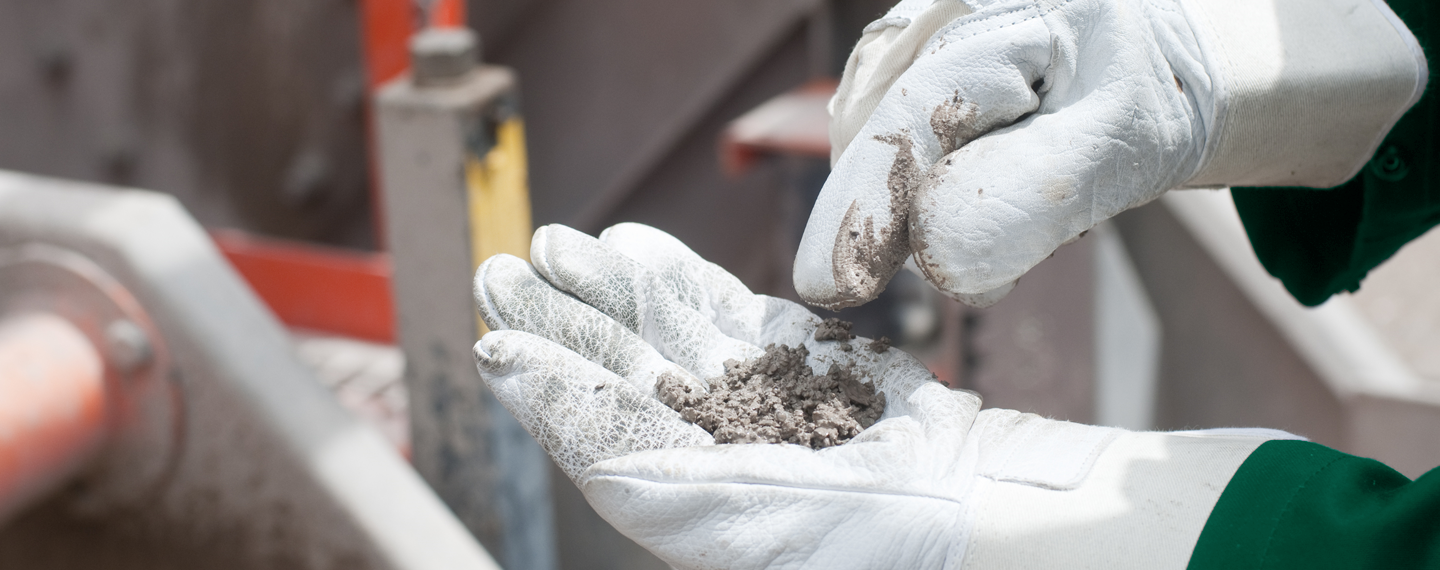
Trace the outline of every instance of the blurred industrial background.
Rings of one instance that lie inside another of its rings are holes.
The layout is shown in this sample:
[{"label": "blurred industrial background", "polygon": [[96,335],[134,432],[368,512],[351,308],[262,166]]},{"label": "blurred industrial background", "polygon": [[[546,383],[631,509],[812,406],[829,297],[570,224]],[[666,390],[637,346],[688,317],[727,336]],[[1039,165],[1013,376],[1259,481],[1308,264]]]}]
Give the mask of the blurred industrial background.
[{"label": "blurred industrial background", "polygon": [[[593,234],[619,221],[645,222],[671,233],[760,292],[795,299],[789,268],[810,208],[829,170],[825,108],[850,47],[890,0],[187,0],[0,0],[0,170],[0,260],[0,374],[14,374],[41,333],[93,367],[52,374],[90,380],[35,397],[0,375],[0,568],[447,568],[578,569],[667,567],[607,525],[482,388],[467,351],[480,331],[469,301],[469,273],[491,252],[523,253],[530,228],[560,222]],[[1004,302],[985,310],[962,307],[902,271],[879,301],[843,313],[863,336],[887,336],[922,357],[943,382],[981,392],[987,403],[1077,421],[1150,429],[1262,426],[1289,430],[1344,451],[1379,458],[1413,477],[1440,461],[1440,234],[1427,234],[1371,275],[1360,291],[1308,310],[1295,303],[1254,259],[1226,192],[1180,192],[1117,217],[1039,265]],[[54,414],[42,454],[23,454],[15,412]],[[101,401],[93,418],[73,411],[77,393]],[[411,44],[423,28],[435,41]]]}]

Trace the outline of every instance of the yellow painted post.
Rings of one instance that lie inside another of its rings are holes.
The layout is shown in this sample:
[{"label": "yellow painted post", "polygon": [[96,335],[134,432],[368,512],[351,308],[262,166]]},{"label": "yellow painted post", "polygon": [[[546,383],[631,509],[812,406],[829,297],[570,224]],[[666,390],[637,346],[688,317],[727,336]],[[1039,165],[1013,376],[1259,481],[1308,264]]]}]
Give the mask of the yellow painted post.
[{"label": "yellow painted post", "polygon": [[[473,270],[493,255],[507,253],[528,260],[530,242],[533,232],[528,186],[528,175],[523,120],[517,115],[502,120],[496,129],[494,145],[482,156],[467,153],[465,167]],[[488,330],[484,322],[477,317],[478,335],[483,336]]]}]

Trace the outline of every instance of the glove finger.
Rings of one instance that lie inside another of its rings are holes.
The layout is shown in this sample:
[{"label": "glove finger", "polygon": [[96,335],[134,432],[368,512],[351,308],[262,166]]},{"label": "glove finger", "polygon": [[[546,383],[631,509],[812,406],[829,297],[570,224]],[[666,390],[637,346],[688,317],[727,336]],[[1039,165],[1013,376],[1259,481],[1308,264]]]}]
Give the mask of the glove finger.
[{"label": "glove finger", "polygon": [[911,253],[908,220],[913,195],[925,174],[939,159],[985,133],[1011,123],[1041,104],[1036,89],[1050,63],[1050,33],[1030,7],[980,17],[960,18],[935,35],[907,71],[889,88],[879,105],[840,159],[825,184],[808,221],[797,257],[794,274],[797,291],[805,301],[831,309],[859,305],[876,297]]},{"label": "glove finger", "polygon": [[531,257],[538,272],[557,288],[568,292],[627,326],[667,358],[700,378],[712,378],[724,374],[724,361],[735,359],[742,360],[760,355],[762,351],[754,345],[726,335],[705,315],[680,299],[668,285],[656,279],[644,266],[594,238],[561,225],[548,225],[537,230],[532,240]]},{"label": "glove finger", "polygon": [[994,305],[1008,295],[1018,283],[1018,279],[1009,283],[981,293],[970,294],[960,293],[953,293],[948,295],[968,306],[978,308],[987,308]]},{"label": "glove finger", "polygon": [[642,451],[683,447],[713,445],[713,438],[701,428],[685,421],[675,412],[605,368],[554,342],[521,331],[492,331],[475,345],[474,353],[481,376],[499,400],[520,422],[571,479],[578,482],[581,473],[595,463]]},{"label": "glove finger", "polygon": [[[1191,171],[1186,156],[1195,156],[1197,119],[1185,116],[1186,106],[1144,101],[1150,97],[1183,97],[1169,84],[1170,93],[1152,93],[1140,86],[1123,93],[1096,94],[1053,113],[1037,114],[1014,126],[987,135],[954,152],[932,170],[916,194],[910,217],[910,236],[917,266],[935,287],[955,298],[1007,287],[1035,265],[1100,222],[1124,210],[1148,202],[1182,181],[1181,174]],[[1143,114],[1133,109],[1168,109]],[[1127,101],[1123,109],[1113,101]]]},{"label": "glove finger", "polygon": [[801,305],[782,299],[753,293],[737,278],[721,267],[705,260],[677,239],[665,232],[643,224],[621,223],[606,229],[599,237],[600,241],[643,266],[657,279],[674,291],[680,302],[704,315],[724,334],[756,346],[767,346],[774,343],[790,346],[800,345],[820,323],[820,319]]},{"label": "glove finger", "polygon": [[488,259],[477,271],[474,284],[477,303],[482,318],[492,331],[519,330],[548,339],[620,376],[643,393],[654,394],[656,381],[664,374],[670,373],[703,390],[703,385],[686,370],[667,360],[646,342],[604,313],[552,287],[524,261],[513,256],[502,254]]},{"label": "glove finger", "polygon": [[882,18],[869,25],[847,60],[836,94],[830,104],[831,120],[830,125],[831,161],[832,167],[879,104],[887,90],[911,64],[929,38],[941,28],[957,18],[972,13],[971,7],[959,0],[919,1],[904,0],[895,6]]}]

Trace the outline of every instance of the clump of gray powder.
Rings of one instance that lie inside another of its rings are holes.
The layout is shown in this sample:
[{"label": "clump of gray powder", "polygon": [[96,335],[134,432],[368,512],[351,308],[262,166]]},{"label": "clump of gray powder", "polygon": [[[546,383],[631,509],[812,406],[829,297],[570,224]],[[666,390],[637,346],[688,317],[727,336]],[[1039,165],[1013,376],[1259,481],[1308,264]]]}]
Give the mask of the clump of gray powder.
[{"label": "clump of gray powder", "polygon": [[741,362],[732,360],[725,363],[725,374],[709,381],[709,393],[693,391],[674,375],[662,375],[657,384],[658,397],[665,404],[680,413],[682,417],[711,433],[717,443],[792,443],[818,449],[845,443],[879,420],[885,406],[885,394],[876,392],[872,385],[861,382],[853,368],[833,364],[827,374],[817,375],[805,362],[809,350],[803,346],[794,348],[771,344],[762,356]]},{"label": "clump of gray powder", "polygon": [[836,318],[829,318],[823,320],[814,333],[814,339],[818,341],[835,341],[848,342],[856,337],[851,331],[853,323]]}]

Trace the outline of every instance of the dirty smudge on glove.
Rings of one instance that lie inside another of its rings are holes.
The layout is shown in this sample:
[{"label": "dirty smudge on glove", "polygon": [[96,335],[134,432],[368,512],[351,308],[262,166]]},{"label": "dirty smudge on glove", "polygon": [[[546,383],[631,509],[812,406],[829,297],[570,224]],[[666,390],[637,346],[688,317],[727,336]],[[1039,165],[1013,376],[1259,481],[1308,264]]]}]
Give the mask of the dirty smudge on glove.
[{"label": "dirty smudge on glove", "polygon": [[841,221],[832,252],[832,275],[838,294],[837,301],[822,304],[831,310],[860,305],[877,297],[891,277],[898,271],[910,253],[909,248],[908,218],[912,196],[922,177],[922,169],[913,156],[913,143],[907,132],[896,134],[874,136],[875,140],[895,146],[897,151],[887,180],[890,218],[887,225],[877,228],[873,215],[861,218],[859,202],[852,202]]},{"label": "dirty smudge on glove", "polygon": [[709,393],[702,393],[688,386],[678,377],[663,374],[657,383],[658,396],[662,402],[714,436],[716,443],[792,443],[818,449],[843,444],[877,421],[885,408],[885,396],[869,384],[862,382],[853,366],[832,365],[827,373],[818,376],[806,362],[809,352],[805,345],[794,348],[771,343],[761,357],[740,361],[727,361],[725,375],[709,380]]},{"label": "dirty smudge on glove", "polygon": [[935,108],[930,119],[930,126],[940,146],[939,155],[943,157],[978,137],[983,133],[976,124],[978,106],[973,103],[965,101],[957,89],[953,96]]},{"label": "dirty smudge on glove", "polygon": [[[873,136],[875,140],[895,147],[895,155],[886,182],[889,198],[889,219],[886,225],[878,227],[873,215],[861,218],[859,202],[852,202],[841,222],[832,253],[832,272],[838,295],[836,302],[824,304],[825,308],[835,309],[863,304],[877,297],[910,254],[909,220],[912,201],[929,165],[919,163],[914,156],[915,144],[909,131],[903,129],[898,133]],[[936,107],[930,118],[930,127],[938,143],[940,156],[947,155],[979,136],[983,131],[977,123],[978,106],[961,98],[959,90]]]}]

